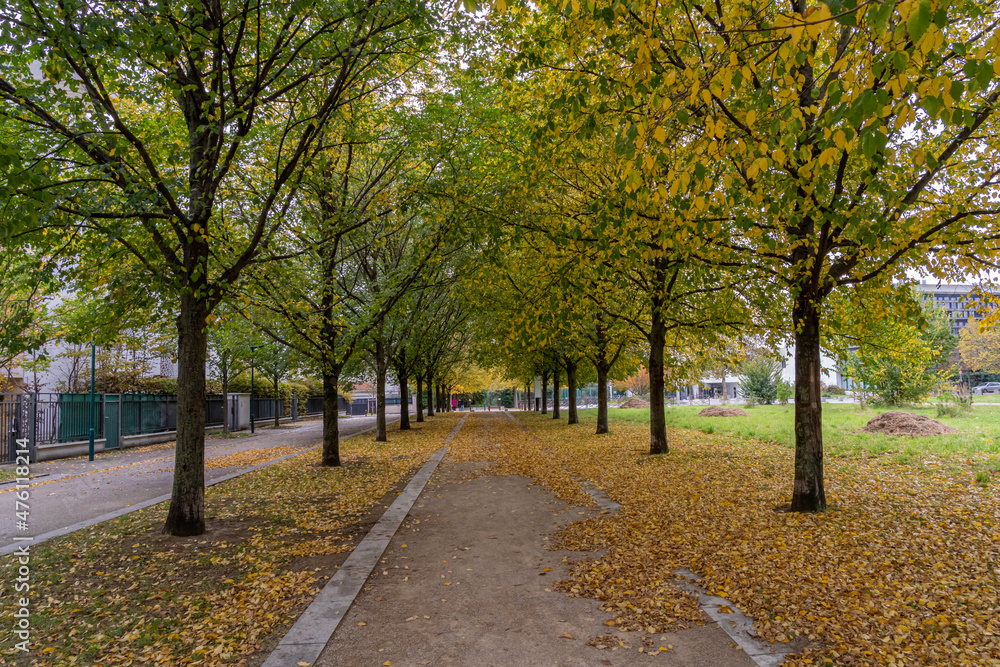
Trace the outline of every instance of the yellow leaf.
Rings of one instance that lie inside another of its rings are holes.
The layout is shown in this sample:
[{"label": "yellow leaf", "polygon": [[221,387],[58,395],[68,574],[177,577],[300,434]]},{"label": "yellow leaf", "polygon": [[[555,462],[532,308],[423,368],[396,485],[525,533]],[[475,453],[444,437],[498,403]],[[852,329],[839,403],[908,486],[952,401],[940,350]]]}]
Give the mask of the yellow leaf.
[{"label": "yellow leaf", "polygon": [[660,143],[664,143],[666,139],[666,134],[665,130],[662,126],[658,126],[654,132],[654,138]]}]

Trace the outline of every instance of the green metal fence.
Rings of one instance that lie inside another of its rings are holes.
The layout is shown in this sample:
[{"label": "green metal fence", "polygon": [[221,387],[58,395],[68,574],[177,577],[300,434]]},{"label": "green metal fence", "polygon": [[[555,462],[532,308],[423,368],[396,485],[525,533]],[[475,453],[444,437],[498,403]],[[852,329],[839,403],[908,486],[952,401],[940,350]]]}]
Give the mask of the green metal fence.
[{"label": "green metal fence", "polygon": [[122,394],[122,435],[135,435],[176,429],[176,396],[168,395],[144,394]]},{"label": "green metal fence", "polygon": [[[88,439],[91,420],[91,406],[89,394],[60,394],[58,399],[59,411],[58,442],[70,442]],[[95,438],[103,438],[103,395],[95,395],[96,405],[94,410],[95,430]]]}]

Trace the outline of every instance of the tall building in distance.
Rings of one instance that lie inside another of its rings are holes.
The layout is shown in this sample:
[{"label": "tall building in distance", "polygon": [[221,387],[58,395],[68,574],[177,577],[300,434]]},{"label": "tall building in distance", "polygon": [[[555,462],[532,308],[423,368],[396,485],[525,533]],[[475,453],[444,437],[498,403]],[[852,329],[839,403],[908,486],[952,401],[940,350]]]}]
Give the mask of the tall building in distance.
[{"label": "tall building in distance", "polygon": [[[957,336],[966,326],[970,319],[981,319],[996,306],[990,303],[986,303],[977,285],[961,284],[948,285],[946,284],[922,283],[914,286],[921,295],[922,301],[926,303],[930,302],[944,310],[950,319],[952,333]],[[1000,297],[1000,294],[993,293],[994,298]]]}]

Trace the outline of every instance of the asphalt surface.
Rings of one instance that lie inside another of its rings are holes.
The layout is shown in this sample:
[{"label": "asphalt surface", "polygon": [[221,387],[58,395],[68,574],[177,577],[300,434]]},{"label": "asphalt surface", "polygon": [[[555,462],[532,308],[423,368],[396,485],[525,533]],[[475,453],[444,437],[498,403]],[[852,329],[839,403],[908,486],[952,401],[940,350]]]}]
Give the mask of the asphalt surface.
[{"label": "asphalt surface", "polygon": [[[31,464],[31,473],[34,479],[29,490],[28,531],[18,530],[17,500],[13,483],[0,484],[0,549],[14,544],[14,536],[36,536],[89,520],[170,493],[174,460],[174,442],[102,453],[92,462],[83,457]],[[248,461],[224,467],[212,467],[212,460],[251,450],[265,450],[281,447],[306,448],[322,443],[322,419],[285,424],[278,428],[258,428],[256,434],[232,438],[206,437],[206,482],[226,476],[261,461]],[[339,423],[341,436],[345,437],[374,427],[376,419],[372,417],[341,417]]]}]

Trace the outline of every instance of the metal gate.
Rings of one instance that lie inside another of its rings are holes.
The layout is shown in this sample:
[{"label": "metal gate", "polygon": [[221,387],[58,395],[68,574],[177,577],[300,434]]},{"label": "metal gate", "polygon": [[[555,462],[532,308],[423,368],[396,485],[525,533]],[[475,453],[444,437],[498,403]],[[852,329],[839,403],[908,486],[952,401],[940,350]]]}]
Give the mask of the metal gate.
[{"label": "metal gate", "polygon": [[117,394],[104,394],[104,422],[105,450],[116,449],[120,449],[121,445],[121,396]]},{"label": "metal gate", "polygon": [[37,437],[36,416],[36,399],[34,395],[10,393],[2,393],[0,397],[0,463],[12,463],[16,461],[18,450],[28,449],[30,461],[35,461],[36,453],[35,449]]}]

